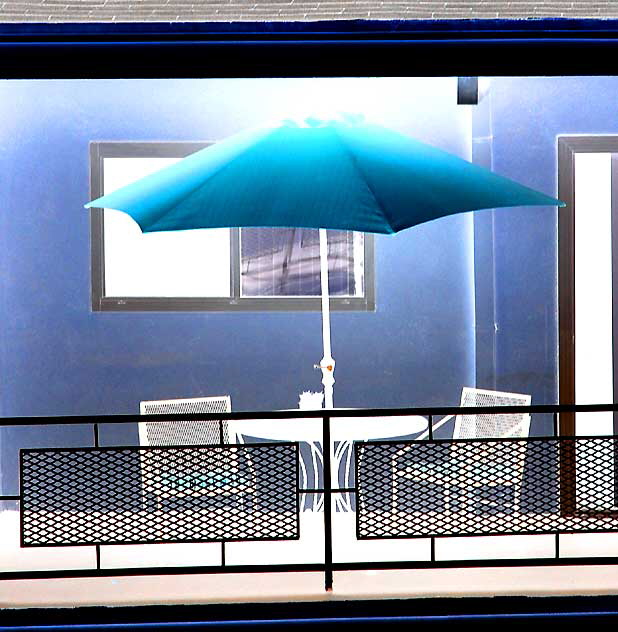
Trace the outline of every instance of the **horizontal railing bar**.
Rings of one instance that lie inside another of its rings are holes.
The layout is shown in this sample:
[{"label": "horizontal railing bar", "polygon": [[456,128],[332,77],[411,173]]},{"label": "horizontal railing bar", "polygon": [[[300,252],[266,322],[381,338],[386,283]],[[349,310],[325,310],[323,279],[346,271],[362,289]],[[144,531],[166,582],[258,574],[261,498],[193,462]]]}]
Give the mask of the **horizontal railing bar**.
[{"label": "horizontal railing bar", "polygon": [[[14,571],[0,572],[0,581],[15,580],[73,578],[167,575],[251,573],[308,572],[324,572],[324,563],[313,564],[287,564],[220,566],[197,567],[193,566],[181,567],[149,567],[86,569],[30,571]],[[586,557],[558,558],[549,557],[543,558],[491,559],[459,560],[436,560],[368,562],[333,562],[332,567],[335,572],[367,570],[415,570],[435,568],[447,569],[452,568],[540,567],[607,565],[615,565],[618,561],[617,557]]]},{"label": "horizontal railing bar", "polygon": [[[436,539],[494,537],[525,536],[544,536],[567,535],[588,535],[605,533],[606,534],[616,534],[616,530],[610,529],[601,529],[587,528],[556,530],[555,528],[546,530],[531,530],[487,531],[477,531],[469,533],[430,533],[417,535],[411,534],[405,534],[374,536],[364,536],[356,538],[360,541],[397,540],[414,540],[436,538]],[[613,516],[599,516],[602,518],[610,518]],[[618,564],[618,555],[614,559]],[[578,517],[578,514],[573,514],[574,517]]]},{"label": "horizontal railing bar", "polygon": [[[192,450],[201,448],[235,450],[240,450],[256,448],[293,447],[298,446],[300,442],[295,441],[268,442],[233,444],[185,444],[154,446],[132,445],[123,444],[104,446],[88,446],[21,448],[20,452],[29,453],[57,452],[70,453],[86,451],[114,451],[129,450],[143,452],[159,452],[167,450]],[[618,435],[596,435],[556,436],[511,437],[446,439],[424,439],[420,441],[413,439],[381,439],[369,441],[355,441],[359,446],[402,445],[421,443],[424,445],[433,444],[478,443],[541,442],[550,442],[618,439]],[[325,488],[302,488],[298,492],[315,493],[322,493]],[[333,488],[333,491],[357,492],[356,486],[347,488]],[[21,496],[0,496],[0,500],[20,500]]]},{"label": "horizontal railing bar", "polygon": [[600,440],[607,440],[618,439],[618,435],[563,435],[555,436],[553,434],[546,436],[508,437],[459,438],[461,439],[446,438],[442,439],[424,439],[420,440],[416,439],[381,439],[366,441],[365,440],[353,441],[360,446],[395,445],[404,445],[422,443],[423,445],[436,444],[488,443],[531,442],[549,442],[557,443],[569,441]]},{"label": "horizontal railing bar", "polygon": [[14,571],[0,572],[0,581],[5,580],[74,578],[134,576],[155,575],[172,575],[238,573],[291,572],[323,572],[325,564],[319,563],[313,564],[251,565],[202,566],[200,567],[194,566],[147,567],[57,570],[31,571]]},{"label": "horizontal railing bar", "polygon": [[380,562],[357,562],[333,563],[333,571],[382,570],[406,570],[438,568],[475,568],[545,566],[565,566],[614,565],[618,563],[618,557],[568,557],[560,558],[549,557],[545,558],[521,558],[509,559],[503,558],[467,560],[463,559],[449,560],[434,560],[405,561],[399,562],[394,561]]},{"label": "horizontal railing bar", "polygon": [[48,452],[55,453],[68,453],[81,452],[85,450],[91,451],[102,452],[129,450],[139,452],[159,452],[173,450],[184,450],[189,451],[202,448],[214,450],[240,451],[269,448],[294,447],[298,446],[300,442],[288,441],[274,442],[269,442],[235,444],[185,444],[153,446],[137,445],[84,446],[58,447],[26,448],[22,448],[20,452],[27,453],[33,452],[36,453]]},{"label": "horizontal railing bar", "polygon": [[284,542],[299,541],[300,535],[286,538],[275,536],[269,537],[243,538],[239,537],[235,538],[216,538],[210,539],[198,538],[192,539],[188,538],[164,540],[144,540],[112,541],[53,543],[30,543],[23,545],[23,548],[33,549],[72,548],[79,548],[101,546],[118,546],[120,547],[138,545],[188,544],[201,544],[234,543],[249,542],[256,543],[265,542],[269,543],[276,542]]},{"label": "horizontal railing bar", "polygon": [[4,495],[0,496],[0,501],[20,501],[21,499],[21,495]]},{"label": "horizontal railing bar", "polygon": [[[357,492],[357,488],[353,487],[347,488],[333,488],[329,489],[331,493],[353,493]],[[300,494],[309,493],[324,493],[324,488],[301,488],[296,492]]]},{"label": "horizontal railing bar", "polygon": [[[417,415],[421,416],[438,415],[456,415],[465,414],[470,415],[480,412],[487,414],[498,414],[527,412],[533,414],[573,413],[580,412],[618,412],[618,403],[608,404],[505,406],[452,407],[386,408],[334,409],[329,411],[321,410],[252,411],[223,413],[201,413],[159,414],[147,415],[147,423],[168,421],[249,420],[322,419],[326,413],[332,420],[347,418],[370,417],[383,417]],[[0,418],[0,426],[61,425],[137,423],[146,421],[145,416],[134,414],[119,414],[117,415],[8,417]]]}]

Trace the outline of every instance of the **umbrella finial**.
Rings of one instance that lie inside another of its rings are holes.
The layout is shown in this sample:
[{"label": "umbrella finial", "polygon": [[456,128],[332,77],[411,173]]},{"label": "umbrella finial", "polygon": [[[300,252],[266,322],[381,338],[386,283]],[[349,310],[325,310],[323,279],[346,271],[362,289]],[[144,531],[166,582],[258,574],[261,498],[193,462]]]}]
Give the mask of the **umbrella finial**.
[{"label": "umbrella finial", "polygon": [[356,112],[338,112],[330,111],[328,112],[323,112],[322,115],[314,113],[305,115],[300,115],[297,117],[291,117],[285,118],[282,122],[284,126],[298,128],[320,128],[339,125],[348,126],[350,127],[363,125],[367,122],[364,114]]}]

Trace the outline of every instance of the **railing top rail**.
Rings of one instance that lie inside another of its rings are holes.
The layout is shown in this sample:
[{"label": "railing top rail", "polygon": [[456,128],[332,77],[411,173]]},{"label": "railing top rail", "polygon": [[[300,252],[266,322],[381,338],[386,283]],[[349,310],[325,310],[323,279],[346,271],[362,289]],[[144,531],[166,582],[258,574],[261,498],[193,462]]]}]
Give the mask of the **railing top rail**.
[{"label": "railing top rail", "polygon": [[304,419],[378,417],[389,417],[413,415],[426,416],[454,415],[483,413],[490,414],[520,413],[526,411],[531,414],[542,414],[589,412],[618,412],[618,403],[606,404],[506,406],[457,407],[379,408],[298,410],[272,411],[247,411],[227,413],[201,413],[161,414],[144,416],[136,414],[95,415],[83,416],[44,416],[0,417],[0,426],[65,425],[94,424],[114,424],[147,422],[227,420],[268,419],[293,420]]}]

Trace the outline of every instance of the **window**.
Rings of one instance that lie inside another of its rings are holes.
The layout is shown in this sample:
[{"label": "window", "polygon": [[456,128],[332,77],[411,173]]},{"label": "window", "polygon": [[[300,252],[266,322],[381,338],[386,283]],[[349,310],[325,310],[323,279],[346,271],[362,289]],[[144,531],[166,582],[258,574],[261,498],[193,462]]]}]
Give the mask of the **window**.
[{"label": "window", "polygon": [[[136,223],[125,213],[109,209],[93,209],[91,218],[92,266],[92,308],[96,311],[165,311],[320,310],[320,272],[318,231],[313,229],[289,228],[223,228],[142,234]],[[204,142],[91,142],[91,194],[93,199],[156,171],[208,145]],[[374,309],[373,236],[349,231],[328,231],[329,283],[332,309],[366,311]]]}]

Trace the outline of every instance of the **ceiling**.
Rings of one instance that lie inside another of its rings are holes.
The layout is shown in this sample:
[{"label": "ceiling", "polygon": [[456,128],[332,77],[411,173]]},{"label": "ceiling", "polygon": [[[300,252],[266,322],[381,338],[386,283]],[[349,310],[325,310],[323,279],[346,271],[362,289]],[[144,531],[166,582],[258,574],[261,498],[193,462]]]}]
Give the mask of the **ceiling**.
[{"label": "ceiling", "polygon": [[618,0],[494,0],[472,0],[467,2],[455,0],[407,0],[213,0],[194,1],[190,0],[0,0],[0,22],[162,22],[303,21],[369,19],[373,20],[424,19],[493,19],[497,18],[516,19],[551,17],[576,18],[618,18]]}]

